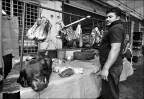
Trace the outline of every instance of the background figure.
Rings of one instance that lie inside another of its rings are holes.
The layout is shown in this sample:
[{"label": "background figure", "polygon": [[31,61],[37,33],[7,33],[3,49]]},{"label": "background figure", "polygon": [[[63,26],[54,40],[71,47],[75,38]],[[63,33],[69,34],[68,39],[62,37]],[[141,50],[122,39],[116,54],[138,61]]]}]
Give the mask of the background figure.
[{"label": "background figure", "polygon": [[129,34],[126,34],[126,37],[124,43],[124,47],[123,54],[123,58],[127,58],[127,59],[131,64],[132,60],[132,54],[131,45],[130,38]]}]

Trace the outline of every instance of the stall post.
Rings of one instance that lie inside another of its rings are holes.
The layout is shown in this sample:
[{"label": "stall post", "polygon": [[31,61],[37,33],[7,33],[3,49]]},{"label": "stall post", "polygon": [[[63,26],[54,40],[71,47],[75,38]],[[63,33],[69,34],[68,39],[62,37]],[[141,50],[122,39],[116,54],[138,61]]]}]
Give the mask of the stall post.
[{"label": "stall post", "polygon": [[22,19],[22,34],[21,43],[21,47],[20,60],[20,71],[22,69],[23,65],[23,50],[24,44],[24,40],[25,26],[25,15],[26,3],[24,2],[23,14]]},{"label": "stall post", "polygon": [[130,40],[131,38],[131,42],[132,44],[131,43],[132,54],[133,52],[133,38],[134,26],[134,21],[132,21],[131,24],[131,31],[130,38],[131,36]]},{"label": "stall post", "polygon": [[0,28],[0,68],[4,67],[3,66],[2,57],[2,40],[1,42],[2,38],[2,12],[1,14],[2,10],[2,1],[0,0],[0,25],[1,23]]},{"label": "stall post", "polygon": [[[2,1],[0,0],[0,23],[1,25],[0,25],[0,70],[2,68],[2,74],[4,75],[3,71],[4,72],[3,69],[4,67],[3,67],[3,60],[2,60]],[[2,98],[2,93],[0,92],[0,99]],[[1,87],[0,87],[1,88]],[[1,90],[0,91],[1,91]]]}]

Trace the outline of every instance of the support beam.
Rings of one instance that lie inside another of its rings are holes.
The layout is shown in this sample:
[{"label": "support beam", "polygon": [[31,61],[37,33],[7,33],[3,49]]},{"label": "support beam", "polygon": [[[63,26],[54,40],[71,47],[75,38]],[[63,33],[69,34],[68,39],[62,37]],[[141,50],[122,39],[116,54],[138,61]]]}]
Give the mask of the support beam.
[{"label": "support beam", "polygon": [[[1,23],[0,28],[0,68],[3,68],[3,62],[2,55],[3,57],[2,50],[2,1],[0,0],[0,25]],[[4,74],[3,73],[3,75],[4,75]]]},{"label": "support beam", "polygon": [[133,38],[134,26],[134,21],[132,21],[131,26],[131,36],[130,34],[131,40],[131,44],[130,48],[132,49],[132,54],[133,52]]}]

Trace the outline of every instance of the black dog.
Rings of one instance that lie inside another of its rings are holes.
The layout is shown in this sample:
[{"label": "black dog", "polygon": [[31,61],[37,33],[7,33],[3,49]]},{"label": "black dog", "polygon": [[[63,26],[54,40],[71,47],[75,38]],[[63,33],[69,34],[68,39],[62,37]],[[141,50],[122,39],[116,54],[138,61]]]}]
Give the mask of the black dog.
[{"label": "black dog", "polygon": [[17,78],[17,82],[21,84],[23,88],[24,87],[32,87],[32,89],[36,91],[40,91],[47,87],[48,85],[50,76],[52,72],[52,61],[48,56],[40,55],[41,54],[34,56],[35,57],[30,60],[25,61],[21,71],[20,70],[20,75],[18,79]]}]

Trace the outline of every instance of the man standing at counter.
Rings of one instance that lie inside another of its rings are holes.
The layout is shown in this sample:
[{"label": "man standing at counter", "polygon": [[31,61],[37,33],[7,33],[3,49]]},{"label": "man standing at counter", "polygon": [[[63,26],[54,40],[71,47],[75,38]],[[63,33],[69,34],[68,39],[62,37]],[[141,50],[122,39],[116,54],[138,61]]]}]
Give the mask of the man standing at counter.
[{"label": "man standing at counter", "polygon": [[119,8],[115,7],[113,8],[112,8],[106,12],[107,17],[106,19],[106,23],[108,26],[108,30],[104,35],[99,49],[99,53],[100,63],[102,67],[101,75],[102,77],[102,96],[99,98],[106,99],[119,99],[119,87],[118,89],[119,79],[123,68],[122,53],[122,52],[124,44],[125,34],[124,29],[122,23],[120,19],[121,15],[121,10]]}]

